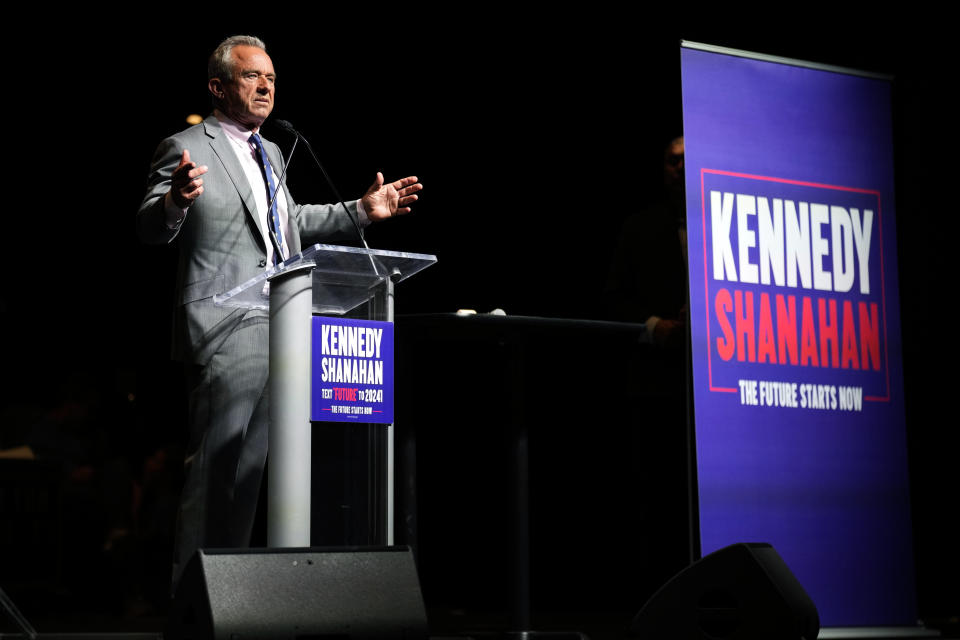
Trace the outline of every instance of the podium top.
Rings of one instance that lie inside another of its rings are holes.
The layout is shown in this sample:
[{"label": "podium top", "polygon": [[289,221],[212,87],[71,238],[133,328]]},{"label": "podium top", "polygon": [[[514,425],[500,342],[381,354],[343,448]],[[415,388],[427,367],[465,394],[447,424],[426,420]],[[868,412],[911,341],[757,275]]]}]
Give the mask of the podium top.
[{"label": "podium top", "polygon": [[222,294],[214,295],[215,305],[255,309],[269,309],[269,281],[295,271],[309,270],[313,273],[314,287],[314,311],[321,313],[345,313],[370,299],[376,287],[390,277],[396,284],[437,262],[436,256],[431,255],[320,244],[315,244],[251,279]]}]

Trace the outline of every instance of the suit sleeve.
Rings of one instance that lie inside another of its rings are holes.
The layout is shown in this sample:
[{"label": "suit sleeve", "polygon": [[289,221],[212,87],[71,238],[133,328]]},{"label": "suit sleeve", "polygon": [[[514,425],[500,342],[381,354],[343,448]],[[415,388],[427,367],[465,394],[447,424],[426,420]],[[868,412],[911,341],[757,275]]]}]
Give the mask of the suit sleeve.
[{"label": "suit sleeve", "polygon": [[[293,205],[291,209],[300,234],[302,247],[317,243],[345,242],[358,240],[354,226],[343,209],[339,204],[309,205]],[[357,215],[356,201],[344,202],[352,217]]]},{"label": "suit sleeve", "polygon": [[158,147],[152,160],[146,193],[137,214],[137,233],[142,242],[153,244],[162,244],[172,242],[179,231],[179,227],[172,229],[168,227],[165,208],[165,197],[170,188],[172,173],[179,164],[182,154],[181,145],[173,138],[167,138]]}]

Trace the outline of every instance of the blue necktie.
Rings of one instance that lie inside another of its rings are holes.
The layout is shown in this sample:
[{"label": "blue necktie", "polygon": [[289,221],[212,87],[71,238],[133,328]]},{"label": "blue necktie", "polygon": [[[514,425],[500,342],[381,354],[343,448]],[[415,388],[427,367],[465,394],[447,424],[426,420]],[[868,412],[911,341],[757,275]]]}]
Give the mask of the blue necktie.
[{"label": "blue necktie", "polygon": [[[282,252],[283,242],[279,215],[275,196],[276,190],[273,179],[273,171],[268,157],[266,153],[260,137],[257,133],[253,133],[249,139],[255,147],[260,164],[264,175],[267,192],[267,201],[270,206],[270,210],[268,216],[268,224],[275,235]],[[275,249],[273,260],[275,265],[283,260],[282,253],[278,256]]]}]

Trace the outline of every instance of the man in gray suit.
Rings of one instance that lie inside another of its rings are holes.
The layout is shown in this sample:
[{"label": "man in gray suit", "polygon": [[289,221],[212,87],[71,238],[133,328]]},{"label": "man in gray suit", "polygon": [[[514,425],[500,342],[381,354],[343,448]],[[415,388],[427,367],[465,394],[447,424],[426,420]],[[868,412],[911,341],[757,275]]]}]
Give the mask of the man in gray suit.
[{"label": "man in gray suit", "polygon": [[[233,36],[219,45],[208,63],[208,84],[215,110],[206,120],[161,142],[153,159],[147,192],[138,213],[137,226],[141,240],[152,243],[180,242],[173,352],[175,358],[186,363],[189,392],[189,440],[185,465],[186,477],[178,521],[173,584],[196,548],[248,547],[267,450],[268,399],[267,394],[268,318],[265,312],[216,307],[212,297],[250,279],[274,263],[301,250],[301,246],[355,232],[343,210],[331,205],[297,205],[284,184],[270,208],[270,197],[276,192],[283,161],[278,146],[259,137],[259,129],[273,109],[276,72],[261,40],[248,36]],[[348,204],[349,211],[364,224],[408,212],[422,186],[414,176],[387,184],[381,173],[361,199]]]}]

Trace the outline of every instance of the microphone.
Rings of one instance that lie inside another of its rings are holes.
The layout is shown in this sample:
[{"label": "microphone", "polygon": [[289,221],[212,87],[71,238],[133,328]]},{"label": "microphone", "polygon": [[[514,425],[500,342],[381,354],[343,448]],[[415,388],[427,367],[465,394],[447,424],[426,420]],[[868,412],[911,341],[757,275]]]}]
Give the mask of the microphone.
[{"label": "microphone", "polygon": [[350,214],[333,182],[329,176],[326,170],[315,154],[308,140],[297,131],[289,121],[279,119],[272,121],[277,127],[296,136],[296,140],[303,140],[307,148],[324,176],[329,187],[340,204],[349,220],[351,221],[364,247],[368,250],[370,249],[365,239],[365,237],[359,222]]}]

